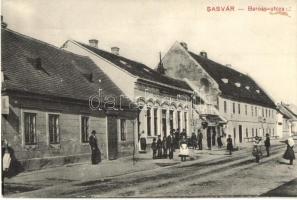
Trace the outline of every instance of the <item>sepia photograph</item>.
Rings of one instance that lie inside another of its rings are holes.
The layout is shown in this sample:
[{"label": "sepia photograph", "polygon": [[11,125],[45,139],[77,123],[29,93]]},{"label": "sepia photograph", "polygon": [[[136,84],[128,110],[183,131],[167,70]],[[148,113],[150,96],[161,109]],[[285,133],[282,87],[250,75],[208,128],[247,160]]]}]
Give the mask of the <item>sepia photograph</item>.
[{"label": "sepia photograph", "polygon": [[1,0],[1,169],[1,198],[232,198],[297,197],[297,0],[167,0],[161,1],[153,0]]}]

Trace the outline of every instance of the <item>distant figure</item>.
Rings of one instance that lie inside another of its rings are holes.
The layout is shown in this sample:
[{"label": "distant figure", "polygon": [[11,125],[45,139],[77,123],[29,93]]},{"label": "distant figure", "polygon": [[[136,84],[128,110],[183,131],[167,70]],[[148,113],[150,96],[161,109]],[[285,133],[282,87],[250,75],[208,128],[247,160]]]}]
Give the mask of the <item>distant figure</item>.
[{"label": "distant figure", "polygon": [[175,149],[178,149],[179,147],[180,133],[179,131],[181,130],[177,129],[174,136],[175,140],[174,142],[175,146]]},{"label": "distant figure", "polygon": [[157,144],[157,156],[158,158],[162,158],[162,142],[160,134],[158,137]]},{"label": "distant figure", "polygon": [[294,141],[292,137],[289,137],[291,138],[287,138],[289,139],[284,142],[287,144],[287,148],[285,154],[284,153],[283,158],[288,160],[290,161],[290,165],[293,165],[293,161],[295,158],[295,154],[293,149],[294,145]]},{"label": "distant figure", "polygon": [[218,148],[222,148],[223,144],[221,138],[223,136],[218,135],[217,140]]},{"label": "distant figure", "polygon": [[191,138],[191,144],[194,150],[195,149],[197,148],[197,137],[195,133],[196,132],[193,132]]},{"label": "distant figure", "polygon": [[260,161],[260,159],[262,155],[261,144],[262,146],[261,142],[261,138],[257,136],[256,135],[254,142],[253,151],[252,153],[255,158],[257,163],[261,162]]},{"label": "distant figure", "polygon": [[19,173],[23,171],[24,171],[24,169],[20,162],[16,159],[13,148],[10,147],[7,140],[5,139],[3,140],[2,141],[2,185],[3,187],[4,179],[5,177],[10,178],[17,175]]},{"label": "distant figure", "polygon": [[94,129],[91,133],[91,136],[89,138],[89,142],[91,149],[91,160],[92,164],[97,164],[101,162],[101,153],[100,151],[97,143],[96,132]]},{"label": "distant figure", "polygon": [[139,143],[140,149],[139,151],[142,152],[146,152],[146,145],[147,147],[146,141],[146,137],[144,131],[143,131],[140,137]]},{"label": "distant figure", "polygon": [[187,136],[186,129],[183,129],[183,130],[180,135],[180,138],[185,138],[186,140]]},{"label": "distant figure", "polygon": [[207,129],[207,145],[209,150],[211,150],[211,136],[212,138],[210,128],[209,126]]},{"label": "distant figure", "polygon": [[173,159],[174,144],[173,141],[174,137],[173,139],[173,132],[169,133],[171,134],[166,138],[167,149],[168,148],[169,159]]},{"label": "distant figure", "polygon": [[268,158],[270,155],[270,148],[271,144],[270,143],[270,139],[269,134],[266,134],[266,138],[264,142],[266,148],[267,156]]},{"label": "distant figure", "polygon": [[162,141],[163,155],[164,158],[167,158],[167,153],[168,149],[167,145],[168,147],[167,143],[167,139],[166,136],[164,136]]},{"label": "distant figure", "polygon": [[230,134],[229,136],[228,134],[227,143],[227,150],[229,151],[229,155],[232,155],[233,145],[232,139]]},{"label": "distant figure", "polygon": [[156,158],[157,149],[156,138],[153,138],[153,142],[152,142],[151,146],[153,153],[153,159],[157,159]]},{"label": "distant figure", "polygon": [[184,136],[181,141],[180,144],[180,151],[179,155],[181,158],[182,163],[184,161],[186,161],[186,157],[190,156],[189,155],[189,151],[187,143],[185,136]]},{"label": "distant figure", "polygon": [[203,142],[202,144],[203,139],[203,135],[201,130],[199,128],[198,133],[198,142],[199,150],[202,150],[203,146]]}]

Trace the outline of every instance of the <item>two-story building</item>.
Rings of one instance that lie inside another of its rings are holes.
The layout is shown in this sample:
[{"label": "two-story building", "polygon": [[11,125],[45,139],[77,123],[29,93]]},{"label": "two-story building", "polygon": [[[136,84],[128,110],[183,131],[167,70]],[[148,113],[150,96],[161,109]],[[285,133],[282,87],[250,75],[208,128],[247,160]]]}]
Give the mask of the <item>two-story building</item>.
[{"label": "two-story building", "polygon": [[[186,79],[206,98],[206,105],[211,105],[219,112],[219,116],[228,121],[223,130],[226,134],[232,136],[235,145],[242,143],[257,135],[262,137],[264,134],[268,133],[272,136],[276,134],[276,107],[271,97],[248,75],[239,72],[230,66],[226,65],[222,65],[209,59],[207,53],[203,51],[198,54],[196,54],[188,50],[187,44],[183,42],[175,42],[162,59],[163,66],[167,75],[173,78],[182,79]],[[216,130],[208,128],[208,132]]]},{"label": "two-story building", "polygon": [[103,159],[114,159],[122,155],[132,155],[135,146],[137,125],[137,117],[138,111],[128,108],[133,104],[127,99],[122,100],[118,98],[123,93],[96,65],[92,60],[85,56],[78,55],[61,49],[46,43],[2,27],[1,33],[2,61],[1,65],[2,83],[2,98],[1,133],[2,139],[6,139],[14,151],[17,159],[23,164],[26,169],[37,169],[53,165],[58,165],[86,160],[90,160],[90,150],[88,139],[92,129],[97,132],[98,143]]},{"label": "two-story building", "polygon": [[98,41],[93,39],[89,41],[89,44],[86,44],[72,40],[69,40],[64,43],[63,48],[74,53],[90,57],[95,64],[122,90],[124,94],[123,98],[127,98],[137,104],[140,111],[138,118],[138,134],[144,133],[149,143],[160,134],[161,137],[169,135],[171,129],[180,129],[178,130],[186,129],[187,134],[190,135],[192,130],[193,118],[198,119],[197,113],[192,110],[192,104],[191,99],[193,91],[185,81],[172,78],[164,75],[143,64],[124,57],[119,54],[119,47],[112,47],[110,52],[103,50],[98,47]]}]

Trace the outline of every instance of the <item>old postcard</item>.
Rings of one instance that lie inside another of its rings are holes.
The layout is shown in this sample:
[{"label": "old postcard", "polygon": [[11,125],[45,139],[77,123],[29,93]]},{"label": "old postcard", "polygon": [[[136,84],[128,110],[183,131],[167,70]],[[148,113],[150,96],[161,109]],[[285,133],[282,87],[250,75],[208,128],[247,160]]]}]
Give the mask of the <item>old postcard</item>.
[{"label": "old postcard", "polygon": [[297,2],[293,0],[244,0],[240,1],[210,0],[168,0],[164,1],[150,0],[87,0],[2,0],[1,21],[1,104],[2,198],[90,198],[115,197],[177,198],[226,197],[297,197],[297,92]]}]

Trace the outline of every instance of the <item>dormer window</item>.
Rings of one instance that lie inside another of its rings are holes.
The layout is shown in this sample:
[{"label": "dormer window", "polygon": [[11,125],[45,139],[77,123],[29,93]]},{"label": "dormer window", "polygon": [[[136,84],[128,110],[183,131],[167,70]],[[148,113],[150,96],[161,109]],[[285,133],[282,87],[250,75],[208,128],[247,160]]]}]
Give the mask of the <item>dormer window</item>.
[{"label": "dormer window", "polygon": [[236,87],[240,87],[242,85],[238,82],[235,83]]},{"label": "dormer window", "polygon": [[257,89],[256,91],[259,95],[260,92],[261,91]]},{"label": "dormer window", "polygon": [[221,80],[223,81],[221,82],[228,83],[228,79],[226,78],[222,78]]},{"label": "dormer window", "polygon": [[250,89],[250,86],[248,86],[244,87],[248,90]]}]

